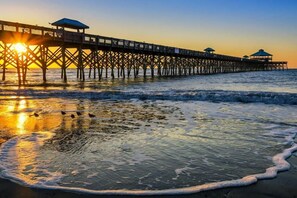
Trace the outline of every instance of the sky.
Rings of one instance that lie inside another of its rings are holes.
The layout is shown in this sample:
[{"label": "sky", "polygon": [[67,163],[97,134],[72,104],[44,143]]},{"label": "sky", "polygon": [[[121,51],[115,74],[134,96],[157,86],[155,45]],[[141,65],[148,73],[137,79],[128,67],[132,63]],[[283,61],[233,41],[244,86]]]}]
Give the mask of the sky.
[{"label": "sky", "polygon": [[218,54],[224,54],[242,57],[245,55],[250,55],[262,48],[274,55],[274,60],[289,61],[289,68],[297,68],[297,0],[74,0],[0,0],[1,4],[1,20],[32,24],[32,25],[49,26],[49,23],[56,21],[62,18],[69,18],[78,20],[90,26],[88,33],[105,36],[127,39],[202,51],[208,47],[214,48]]}]

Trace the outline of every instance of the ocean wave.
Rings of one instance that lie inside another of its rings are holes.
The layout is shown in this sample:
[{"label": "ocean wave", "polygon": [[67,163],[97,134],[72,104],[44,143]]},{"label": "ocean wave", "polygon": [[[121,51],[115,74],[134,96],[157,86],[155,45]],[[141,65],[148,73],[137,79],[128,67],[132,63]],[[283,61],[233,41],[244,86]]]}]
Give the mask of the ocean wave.
[{"label": "ocean wave", "polygon": [[87,91],[65,90],[47,90],[45,91],[41,90],[27,89],[25,90],[0,90],[0,99],[4,100],[10,97],[21,96],[29,98],[54,98],[52,97],[61,98],[86,99],[95,100],[142,100],[140,101],[149,100],[154,101],[158,100],[173,101],[205,101],[218,103],[220,102],[224,102],[253,103],[262,103],[266,104],[287,105],[297,105],[297,93],[269,92],[245,91],[236,91],[214,90],[179,90],[157,91]]},{"label": "ocean wave", "polygon": [[[0,158],[1,160],[0,171],[0,178],[8,179],[21,185],[33,188],[52,190],[60,190],[77,193],[82,193],[98,195],[136,195],[140,196],[153,195],[177,195],[198,193],[204,191],[232,187],[247,186],[255,183],[259,180],[266,179],[271,179],[276,177],[278,172],[290,170],[290,164],[285,160],[291,156],[293,152],[297,151],[297,144],[293,143],[291,147],[276,155],[272,159],[275,166],[267,168],[265,173],[249,175],[242,178],[233,180],[209,183],[190,187],[172,189],[156,190],[93,190],[82,188],[58,186],[59,181],[63,176],[63,174],[55,173],[53,174],[43,169],[36,171],[41,171],[43,175],[40,181],[33,182],[23,177],[18,177],[18,174],[13,170],[16,168],[10,160],[12,160],[9,156],[9,151],[19,149],[17,145],[19,142],[24,141],[28,144],[32,144],[33,150],[38,150],[42,146],[44,142],[52,137],[53,133],[34,133],[30,136],[22,136],[16,137],[8,141],[1,146]],[[290,130],[286,138],[287,139],[294,139],[296,136],[296,132],[293,134]],[[22,151],[26,153],[30,151]]]}]

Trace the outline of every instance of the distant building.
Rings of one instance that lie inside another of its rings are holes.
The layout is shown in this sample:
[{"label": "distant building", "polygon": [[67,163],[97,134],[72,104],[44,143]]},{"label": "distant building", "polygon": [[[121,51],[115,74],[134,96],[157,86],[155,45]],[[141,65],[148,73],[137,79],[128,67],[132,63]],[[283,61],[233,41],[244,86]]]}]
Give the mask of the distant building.
[{"label": "distant building", "polygon": [[61,19],[51,24],[52,25],[57,27],[57,29],[62,28],[64,30],[65,28],[74,29],[78,31],[76,32],[80,32],[80,30],[82,30],[84,34],[85,33],[85,29],[89,29],[89,26],[88,26],[84,24],[79,21],[66,18],[62,18],[64,19]]},{"label": "distant building", "polygon": [[215,51],[215,50],[211,48],[208,48],[204,49],[204,52],[209,54],[213,54]]},{"label": "distant building", "polygon": [[259,50],[259,51],[255,53],[250,56],[250,59],[254,60],[258,60],[268,62],[272,61],[272,59],[273,55],[266,52],[262,49]]},{"label": "distant building", "polygon": [[251,58],[247,55],[243,56],[243,59],[247,59]]}]

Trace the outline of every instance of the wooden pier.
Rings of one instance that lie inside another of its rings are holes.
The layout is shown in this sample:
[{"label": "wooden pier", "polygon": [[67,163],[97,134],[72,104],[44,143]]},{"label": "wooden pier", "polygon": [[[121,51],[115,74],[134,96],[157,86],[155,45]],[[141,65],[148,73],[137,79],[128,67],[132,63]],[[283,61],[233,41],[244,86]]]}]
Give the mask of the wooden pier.
[{"label": "wooden pier", "polygon": [[[26,84],[26,78],[28,69],[34,65],[41,68],[43,82],[47,82],[47,71],[52,64],[61,67],[61,77],[66,83],[67,79],[67,68],[74,66],[77,70],[77,78],[82,81],[87,77],[101,80],[103,78],[124,78],[137,77],[141,74],[146,78],[148,74],[152,77],[159,76],[172,76],[195,75],[253,71],[282,70],[287,69],[287,62],[277,62],[236,57],[211,53],[190,50],[122,39],[113,38],[96,35],[87,34],[77,28],[77,32],[65,30],[64,28],[50,28],[4,21],[0,21],[0,68],[2,72],[2,80],[6,81],[6,70],[8,66],[16,68],[20,85]],[[22,52],[15,49],[15,43],[23,43],[26,49]]]}]

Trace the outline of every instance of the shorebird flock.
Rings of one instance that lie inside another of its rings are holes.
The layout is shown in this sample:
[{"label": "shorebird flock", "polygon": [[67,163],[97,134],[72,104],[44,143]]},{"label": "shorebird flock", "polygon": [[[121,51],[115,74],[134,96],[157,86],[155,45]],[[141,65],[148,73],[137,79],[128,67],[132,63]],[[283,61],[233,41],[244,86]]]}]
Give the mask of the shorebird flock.
[{"label": "shorebird flock", "polygon": [[[89,113],[88,112],[88,116],[91,118],[95,118],[96,116],[96,115]],[[34,113],[33,115],[30,115],[30,117],[34,116],[35,117],[39,117],[39,114],[35,112]],[[61,111],[61,113],[64,117],[65,116],[68,114],[64,111]],[[82,116],[82,113],[77,111],[76,114],[78,116]],[[75,114],[71,114],[70,117],[73,119],[76,117]]]}]

